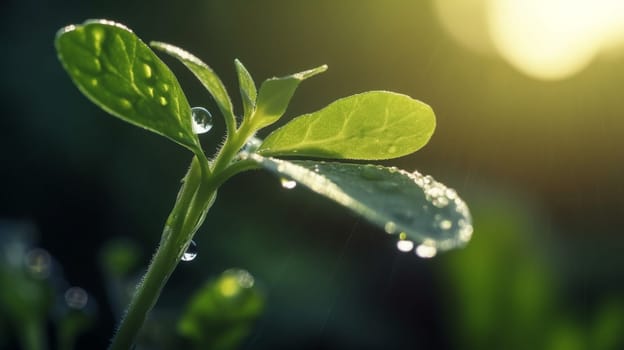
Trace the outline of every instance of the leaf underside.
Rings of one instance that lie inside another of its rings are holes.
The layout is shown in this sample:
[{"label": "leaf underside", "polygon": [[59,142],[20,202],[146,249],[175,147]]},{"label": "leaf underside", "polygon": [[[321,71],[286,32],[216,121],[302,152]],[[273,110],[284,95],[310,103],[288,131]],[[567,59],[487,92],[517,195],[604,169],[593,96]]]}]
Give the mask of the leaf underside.
[{"label": "leaf underside", "polygon": [[432,246],[439,250],[446,250],[465,245],[472,235],[471,216],[465,203],[455,192],[430,177],[397,169],[374,165],[366,165],[316,161],[288,161],[264,157],[254,154],[248,156],[262,167],[278,176],[289,178],[319,194],[324,196],[350,209],[375,224],[383,228],[389,233],[405,233],[406,239]]}]

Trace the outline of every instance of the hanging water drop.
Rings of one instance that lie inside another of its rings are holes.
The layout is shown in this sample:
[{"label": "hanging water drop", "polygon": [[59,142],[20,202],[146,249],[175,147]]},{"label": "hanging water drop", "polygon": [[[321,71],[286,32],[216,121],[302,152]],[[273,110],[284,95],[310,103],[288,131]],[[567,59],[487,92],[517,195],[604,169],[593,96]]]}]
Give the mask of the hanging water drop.
[{"label": "hanging water drop", "polygon": [[402,240],[397,241],[397,247],[399,251],[404,252],[408,252],[414,249],[414,244],[413,242],[409,240],[405,240],[401,239]]},{"label": "hanging water drop", "polygon": [[191,261],[195,259],[197,255],[197,246],[196,244],[192,239],[189,245],[184,253],[181,258],[182,261]]},{"label": "hanging water drop", "polygon": [[212,129],[213,123],[213,119],[211,113],[206,109],[202,107],[194,107],[191,109],[192,113],[192,124],[193,132],[197,134],[202,134],[207,132]]},{"label": "hanging water drop", "polygon": [[282,187],[286,189],[291,189],[295,188],[297,184],[296,181],[285,178],[280,178],[280,182]]},{"label": "hanging water drop", "polygon": [[424,242],[418,246],[415,250],[416,255],[417,255],[422,258],[430,258],[434,257],[437,253],[437,249],[433,244],[433,242],[429,242],[428,240],[424,240],[426,241]]}]

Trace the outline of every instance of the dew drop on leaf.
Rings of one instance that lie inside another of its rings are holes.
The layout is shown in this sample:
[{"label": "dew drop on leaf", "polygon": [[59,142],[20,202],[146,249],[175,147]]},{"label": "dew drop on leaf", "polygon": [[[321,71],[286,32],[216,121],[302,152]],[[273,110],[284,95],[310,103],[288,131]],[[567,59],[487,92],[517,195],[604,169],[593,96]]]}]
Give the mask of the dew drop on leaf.
[{"label": "dew drop on leaf", "polygon": [[409,240],[405,240],[401,239],[402,240],[397,241],[397,247],[399,251],[404,252],[408,252],[414,249],[414,244],[413,242]]},{"label": "dew drop on leaf", "polygon": [[211,113],[206,109],[202,107],[194,107],[191,109],[192,113],[192,124],[193,132],[197,134],[202,134],[208,132],[213,126],[213,119]]},{"label": "dew drop on leaf", "polygon": [[281,177],[280,180],[281,186],[286,189],[292,189],[296,187],[297,183],[296,181]]},{"label": "dew drop on leaf", "polygon": [[252,137],[248,140],[243,148],[243,151],[249,153],[255,153],[262,143],[261,139],[254,136],[255,137]]},{"label": "dew drop on leaf", "polygon": [[430,242],[426,241],[419,245],[415,250],[416,255],[417,255],[422,258],[430,258],[434,257],[437,253],[437,249],[434,244],[436,244],[434,242]]},{"label": "dew drop on leaf", "polygon": [[65,292],[64,296],[66,304],[69,308],[79,310],[84,308],[87,304],[88,300],[88,296],[87,292],[83,289],[79,287],[71,287]]},{"label": "dew drop on leaf", "polygon": [[195,259],[197,255],[197,246],[196,244],[192,239],[189,245],[184,253],[181,258],[182,261],[191,261]]}]

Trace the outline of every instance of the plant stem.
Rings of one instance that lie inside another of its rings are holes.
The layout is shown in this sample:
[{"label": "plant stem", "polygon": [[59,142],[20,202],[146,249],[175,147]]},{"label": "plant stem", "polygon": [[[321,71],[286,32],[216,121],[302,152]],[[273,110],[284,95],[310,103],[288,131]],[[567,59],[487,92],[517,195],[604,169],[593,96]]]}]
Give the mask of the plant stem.
[{"label": "plant stem", "polygon": [[[184,180],[184,184],[179,194],[175,205],[166,223],[160,244],[141,283],[139,284],[126,313],[110,346],[109,350],[125,350],[130,349],[149,312],[155,304],[165,284],[176,267],[189,244],[197,227],[198,215],[202,216],[209,208],[213,201],[216,190],[211,186],[200,192],[203,182],[200,162],[195,157]],[[198,205],[203,210],[198,214]],[[202,198],[197,197],[202,192]],[[189,221],[195,225],[190,226]]]},{"label": "plant stem", "polygon": [[174,207],[166,222],[160,243],[144,277],[133,296],[127,311],[108,350],[126,350],[131,347],[149,312],[155,304],[164,286],[176,267],[206,215],[216,196],[216,190],[228,178],[242,171],[252,169],[257,166],[251,162],[243,160],[232,164],[237,153],[253,132],[251,127],[244,123],[237,132],[229,134],[224,146],[217,156],[214,166],[210,170],[210,165],[199,148],[195,150],[196,154],[186,175]]}]

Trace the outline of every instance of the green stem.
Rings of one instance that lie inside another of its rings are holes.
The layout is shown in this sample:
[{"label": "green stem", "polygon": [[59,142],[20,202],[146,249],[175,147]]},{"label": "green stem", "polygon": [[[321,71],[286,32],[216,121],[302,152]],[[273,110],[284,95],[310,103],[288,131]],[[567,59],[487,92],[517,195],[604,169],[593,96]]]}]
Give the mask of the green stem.
[{"label": "green stem", "polygon": [[203,221],[216,196],[216,189],[230,177],[240,172],[258,167],[250,160],[242,160],[232,163],[238,152],[253,132],[252,127],[247,123],[243,122],[240,128],[234,132],[228,132],[228,138],[217,156],[212,168],[204,156],[200,148],[194,151],[196,154],[186,175],[174,207],[166,223],[159,246],[142,281],[138,286],[126,313],[108,350],[125,350],[131,347],[149,312],[155,304],[164,286],[176,267],[191,241],[195,233]]},{"label": "green stem", "polygon": [[[160,244],[141,283],[139,284],[126,313],[112,342],[109,349],[114,350],[129,349],[132,345],[136,336],[144,322],[148,313],[155,304],[165,284],[179,262],[195,232],[188,223],[192,222],[197,223],[197,206],[202,208],[203,212],[207,211],[212,203],[216,192],[214,187],[210,186],[204,191],[200,191],[203,180],[201,171],[202,165],[195,157],[184,180],[184,184],[179,194],[175,205],[166,223]],[[204,203],[196,203],[200,199],[197,195],[201,192]]]}]

